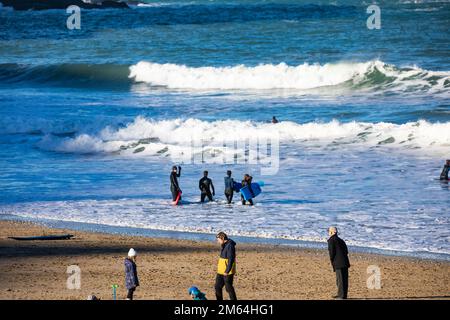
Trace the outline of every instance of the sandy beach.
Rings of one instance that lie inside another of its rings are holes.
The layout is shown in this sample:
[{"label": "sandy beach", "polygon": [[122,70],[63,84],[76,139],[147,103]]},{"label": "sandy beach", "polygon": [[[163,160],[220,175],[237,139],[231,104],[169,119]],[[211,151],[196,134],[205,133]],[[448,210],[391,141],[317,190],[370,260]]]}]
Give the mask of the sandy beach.
[{"label": "sandy beach", "polygon": [[[214,282],[218,250],[216,243],[90,233],[49,228],[34,224],[22,222],[0,221],[0,299],[86,299],[88,295],[94,294],[102,299],[112,299],[111,284],[118,284],[118,299],[125,298],[123,261],[128,249],[133,246],[138,252],[138,269],[141,285],[136,292],[135,299],[187,299],[187,287],[197,285],[210,299],[214,299]],[[238,299],[330,299],[335,292],[335,280],[326,251],[237,243],[238,272],[235,283]],[[450,263],[438,261],[355,253],[350,253],[351,260],[349,298],[364,299],[450,299]],[[65,233],[76,235],[72,240],[46,241],[18,241],[7,238],[10,236],[44,235]],[[78,265],[81,270],[81,288],[77,290],[67,290],[67,268],[71,265]],[[381,289],[367,289],[368,265],[378,265],[381,271]]]}]

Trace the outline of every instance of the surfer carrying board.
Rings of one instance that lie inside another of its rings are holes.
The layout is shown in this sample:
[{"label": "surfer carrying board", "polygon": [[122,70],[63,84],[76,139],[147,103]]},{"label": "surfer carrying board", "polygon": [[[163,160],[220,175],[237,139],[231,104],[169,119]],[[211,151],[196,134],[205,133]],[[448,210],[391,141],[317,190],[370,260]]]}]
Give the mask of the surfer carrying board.
[{"label": "surfer carrying board", "polygon": [[[249,174],[245,174],[244,177],[244,179],[242,181],[242,186],[243,188],[247,186],[248,188],[248,189],[252,195],[253,198],[254,196],[254,194],[251,186],[252,182],[252,178]],[[241,197],[242,205],[246,205],[246,201],[243,195],[241,193]],[[253,206],[253,201],[251,198],[247,200],[251,206],[252,204]]]},{"label": "surfer carrying board", "polygon": [[440,175],[440,180],[449,180],[450,163],[450,160],[446,160],[446,162],[442,171]]},{"label": "surfer carrying board", "polygon": [[178,183],[178,179],[181,175],[181,167],[179,166],[174,166],[173,165],[172,170],[170,177],[170,189],[172,194],[172,198],[175,205],[176,204],[181,200],[181,194],[182,192],[180,188]]},{"label": "surfer carrying board", "polygon": [[[212,181],[208,176],[208,171],[205,170],[203,174],[205,175],[199,181],[199,188],[201,191],[201,200],[202,204],[205,200],[205,197],[208,197],[209,201],[213,201],[213,196],[215,196],[215,191],[214,186]],[[211,194],[211,190],[212,188],[212,192]]]}]

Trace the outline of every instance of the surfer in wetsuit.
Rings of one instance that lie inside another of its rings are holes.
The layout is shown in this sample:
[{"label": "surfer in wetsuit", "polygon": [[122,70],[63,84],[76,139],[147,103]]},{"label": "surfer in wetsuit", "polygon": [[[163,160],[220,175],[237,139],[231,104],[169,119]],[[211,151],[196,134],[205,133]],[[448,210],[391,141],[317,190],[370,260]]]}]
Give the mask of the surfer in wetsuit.
[{"label": "surfer in wetsuit", "polygon": [[446,160],[446,162],[442,171],[440,175],[440,180],[449,180],[450,163],[450,160]]},{"label": "surfer in wetsuit", "polygon": [[224,176],[225,188],[225,194],[227,201],[228,204],[231,204],[233,196],[234,179],[232,178],[231,177],[232,173],[229,169],[227,172],[227,176],[225,178]]},{"label": "surfer in wetsuit", "polygon": [[[181,190],[178,183],[178,179],[176,178],[180,177],[181,173],[181,167],[179,166],[174,166],[173,165],[172,170],[170,177],[170,188],[172,195],[173,201],[176,201],[178,194]],[[181,201],[181,197],[180,195],[180,199]]]},{"label": "surfer in wetsuit", "polygon": [[279,122],[275,116],[273,116],[272,119],[271,123],[272,122],[274,124],[275,124]]},{"label": "surfer in wetsuit", "polygon": [[[214,186],[211,179],[209,178],[208,177],[208,171],[204,171],[204,176],[199,181],[199,188],[201,191],[201,200],[202,204],[205,200],[205,197],[208,197],[209,201],[213,201],[213,196],[215,195],[215,191]],[[212,189],[212,194],[211,191],[211,187]]]},{"label": "surfer in wetsuit", "polygon": [[[254,194],[252,188],[251,189],[252,177],[248,174],[246,174],[245,173],[244,178],[242,181],[242,187],[248,186],[248,188],[253,198],[254,196]],[[246,204],[246,200],[244,198],[242,194],[241,195],[242,206]],[[248,201],[250,205],[253,205],[253,203],[252,199],[248,199],[247,201]]]}]

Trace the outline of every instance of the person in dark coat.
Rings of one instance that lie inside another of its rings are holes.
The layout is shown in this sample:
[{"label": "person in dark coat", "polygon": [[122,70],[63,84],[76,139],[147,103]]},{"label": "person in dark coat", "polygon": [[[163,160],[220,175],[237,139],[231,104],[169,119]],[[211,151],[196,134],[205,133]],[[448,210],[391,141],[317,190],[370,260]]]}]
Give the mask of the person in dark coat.
[{"label": "person in dark coat", "polygon": [[328,244],[328,249],[330,257],[331,264],[336,275],[336,282],[338,290],[337,295],[333,298],[340,299],[347,299],[348,287],[348,270],[350,266],[348,255],[348,249],[344,240],[338,237],[338,232],[336,227],[330,227],[328,231],[329,235]]},{"label": "person in dark coat", "polygon": [[219,259],[218,264],[215,287],[216,299],[220,301],[223,300],[223,294],[222,292],[224,285],[229,295],[230,300],[237,300],[235,290],[233,286],[233,280],[236,273],[236,256],[235,247],[236,243],[232,240],[223,232],[219,232],[216,237],[217,241],[221,246],[221,251]]},{"label": "person in dark coat", "polygon": [[126,300],[133,300],[133,296],[134,292],[139,285],[139,281],[137,273],[136,258],[137,252],[132,248],[128,251],[128,255],[124,262],[125,268],[125,284],[128,291]]}]

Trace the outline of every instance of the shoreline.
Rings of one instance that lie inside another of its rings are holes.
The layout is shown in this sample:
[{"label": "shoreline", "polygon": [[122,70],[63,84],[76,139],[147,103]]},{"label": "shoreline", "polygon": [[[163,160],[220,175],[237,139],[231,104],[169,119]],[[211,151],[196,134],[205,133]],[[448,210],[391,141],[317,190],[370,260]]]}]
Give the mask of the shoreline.
[{"label": "shoreline", "polygon": [[[67,221],[46,219],[23,217],[12,215],[0,215],[0,221],[9,221],[28,222],[50,228],[61,229],[68,229],[83,232],[100,233],[110,235],[135,236],[140,236],[150,238],[188,240],[204,242],[209,242],[215,238],[213,233],[152,229],[135,227],[115,226],[82,222]],[[411,252],[360,246],[348,245],[349,249],[355,253],[370,254],[384,256],[401,257],[425,260],[441,261],[450,262],[450,255],[442,253],[428,252]],[[319,242],[289,239],[257,237],[235,235],[232,237],[242,243],[272,246],[281,246],[302,249],[327,250],[326,242]]]},{"label": "shoreline", "polygon": [[[118,235],[52,228],[28,222],[1,220],[0,225],[0,289],[0,299],[84,299],[92,293],[104,300],[111,299],[111,284],[119,284],[118,295],[120,299],[126,295],[123,286],[123,260],[129,248],[134,247],[138,252],[138,269],[141,285],[136,292],[136,299],[188,299],[187,290],[191,285],[196,285],[206,294],[208,299],[214,300],[214,279],[219,247],[213,242]],[[235,283],[238,299],[273,299],[278,300],[295,299],[330,299],[335,293],[335,280],[326,251],[319,249],[244,243],[237,242],[238,272]],[[351,261],[349,298],[358,299],[450,299],[450,262],[405,257],[399,257],[365,253],[349,252]],[[18,241],[6,238],[12,236],[44,235],[70,233],[76,236],[71,240],[45,241]],[[81,290],[68,290],[66,284],[68,275],[66,270],[69,265],[78,265],[81,270]],[[378,265],[381,272],[381,289],[367,289],[367,266]]]}]

